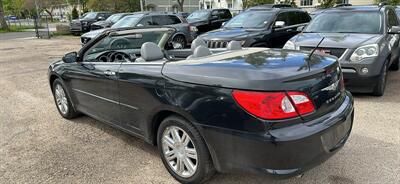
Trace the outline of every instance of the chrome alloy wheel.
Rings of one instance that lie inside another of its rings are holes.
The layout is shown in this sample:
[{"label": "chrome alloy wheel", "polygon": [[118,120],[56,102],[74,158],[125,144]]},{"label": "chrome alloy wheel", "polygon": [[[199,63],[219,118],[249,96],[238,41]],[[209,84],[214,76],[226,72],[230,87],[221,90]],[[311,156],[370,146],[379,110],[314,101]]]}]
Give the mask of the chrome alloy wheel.
[{"label": "chrome alloy wheel", "polygon": [[196,149],[191,139],[188,134],[182,129],[176,126],[170,126],[165,129],[162,136],[162,148],[165,159],[172,170],[178,175],[184,178],[188,178],[194,175],[197,169],[198,163],[198,158]]},{"label": "chrome alloy wheel", "polygon": [[57,84],[55,88],[55,97],[58,109],[59,109],[62,114],[67,114],[68,112],[68,103],[66,95],[64,90],[60,84]]}]

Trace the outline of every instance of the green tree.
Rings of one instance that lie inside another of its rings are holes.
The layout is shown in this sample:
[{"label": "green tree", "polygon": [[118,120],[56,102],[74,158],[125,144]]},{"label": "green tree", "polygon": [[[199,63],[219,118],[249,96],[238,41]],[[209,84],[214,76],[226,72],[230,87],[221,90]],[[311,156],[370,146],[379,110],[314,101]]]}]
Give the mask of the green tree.
[{"label": "green tree", "polygon": [[273,4],[276,2],[273,0],[243,0],[243,7],[246,8],[247,8],[259,5],[266,4]]},{"label": "green tree", "polygon": [[4,15],[3,0],[0,0],[0,28],[4,30],[7,30],[8,32],[9,28],[5,19]]},{"label": "green tree", "polygon": [[75,19],[79,18],[79,14],[78,11],[76,7],[75,6],[72,10],[71,16],[73,16],[70,18]]}]

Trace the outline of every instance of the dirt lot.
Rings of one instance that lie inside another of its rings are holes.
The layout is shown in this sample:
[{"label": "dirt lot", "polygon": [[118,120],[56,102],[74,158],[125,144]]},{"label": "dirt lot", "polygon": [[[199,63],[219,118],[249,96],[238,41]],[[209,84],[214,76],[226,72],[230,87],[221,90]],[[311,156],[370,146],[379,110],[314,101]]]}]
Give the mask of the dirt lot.
[{"label": "dirt lot", "polygon": [[[49,63],[61,57],[64,53],[80,49],[79,39],[71,37],[59,37],[51,40],[21,39],[0,41],[0,183],[176,183],[164,168],[155,148],[138,139],[95,120],[84,116],[71,121],[63,119],[58,113],[52,99],[47,79],[47,68]],[[277,181],[264,176],[223,174],[217,175],[210,183],[400,183],[400,72],[391,72],[389,78],[389,84],[386,95],[380,98],[363,95],[356,95],[355,104],[356,114],[353,131],[347,144],[339,153],[320,166],[306,173],[303,177]]]}]

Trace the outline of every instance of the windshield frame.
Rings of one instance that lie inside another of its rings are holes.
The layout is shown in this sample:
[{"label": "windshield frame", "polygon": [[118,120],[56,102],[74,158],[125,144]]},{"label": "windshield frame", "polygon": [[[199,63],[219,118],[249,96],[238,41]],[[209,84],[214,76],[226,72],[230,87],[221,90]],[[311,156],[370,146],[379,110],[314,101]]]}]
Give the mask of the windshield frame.
[{"label": "windshield frame", "polygon": [[[313,18],[305,28],[304,27],[303,33],[341,33],[360,34],[382,34],[384,31],[384,17],[380,11],[332,11],[330,12],[324,12],[319,14]],[[314,22],[322,17],[327,14],[332,14],[337,15],[338,13],[349,14],[355,14],[355,12],[359,14],[361,13],[364,14],[370,13],[371,14],[376,14],[380,17],[378,17],[379,21],[379,31],[375,32],[349,32],[351,31],[347,32],[343,31],[344,32],[338,31],[331,31],[327,32],[323,31],[319,31],[307,30],[311,28],[309,27],[314,24]]]}]

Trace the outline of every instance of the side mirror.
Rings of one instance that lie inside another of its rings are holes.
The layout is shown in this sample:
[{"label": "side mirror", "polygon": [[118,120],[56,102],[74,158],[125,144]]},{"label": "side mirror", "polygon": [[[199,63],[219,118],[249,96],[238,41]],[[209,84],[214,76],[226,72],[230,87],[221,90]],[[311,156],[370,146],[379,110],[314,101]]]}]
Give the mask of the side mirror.
[{"label": "side mirror", "polygon": [[285,21],[276,21],[274,25],[274,28],[281,28],[285,26]]},{"label": "side mirror", "polygon": [[96,19],[99,21],[105,20],[105,18],[101,16]]},{"label": "side mirror", "polygon": [[139,27],[143,27],[145,25],[141,24],[138,24],[135,26]]},{"label": "side mirror", "polygon": [[227,22],[222,22],[222,26],[224,26],[226,23]]},{"label": "side mirror", "polygon": [[302,32],[304,30],[305,26],[300,26],[298,27],[297,27],[296,31],[298,32]]},{"label": "side mirror", "polygon": [[65,63],[73,63],[78,61],[78,56],[77,52],[69,52],[71,53],[67,53],[62,59]]},{"label": "side mirror", "polygon": [[400,34],[400,26],[391,26],[393,27],[389,29],[388,34]]},{"label": "side mirror", "polygon": [[218,18],[218,16],[216,15],[212,15],[211,18],[211,20],[217,20]]}]

